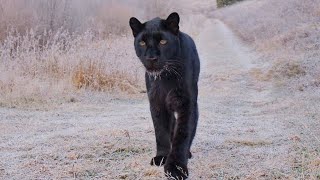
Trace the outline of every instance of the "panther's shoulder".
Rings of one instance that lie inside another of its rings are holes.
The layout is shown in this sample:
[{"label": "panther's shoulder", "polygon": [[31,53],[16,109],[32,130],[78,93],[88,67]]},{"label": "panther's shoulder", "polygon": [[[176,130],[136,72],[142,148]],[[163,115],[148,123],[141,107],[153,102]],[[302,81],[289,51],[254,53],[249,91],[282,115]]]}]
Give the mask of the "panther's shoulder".
[{"label": "panther's shoulder", "polygon": [[195,48],[195,43],[192,37],[186,33],[185,33],[181,31],[180,30],[179,37],[180,41],[184,42],[182,43],[187,43],[185,44],[193,47],[194,46]]}]

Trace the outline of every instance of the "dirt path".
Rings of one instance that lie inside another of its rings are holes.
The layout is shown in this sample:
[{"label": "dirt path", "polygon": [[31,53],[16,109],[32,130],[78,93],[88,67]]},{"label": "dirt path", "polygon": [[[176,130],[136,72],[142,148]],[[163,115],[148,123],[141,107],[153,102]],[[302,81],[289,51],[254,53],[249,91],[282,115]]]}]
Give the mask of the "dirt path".
[{"label": "dirt path", "polygon": [[[251,69],[257,66],[252,62],[255,62],[258,56],[238,40],[238,39],[221,21],[215,20],[211,26],[211,21],[207,27],[212,27],[207,29],[202,36],[200,49],[206,49],[202,59],[205,60],[203,68],[203,77],[200,85],[202,90],[200,95],[201,115],[200,127],[198,133],[198,140],[195,147],[203,147],[196,150],[207,153],[202,154],[203,158],[198,165],[199,170],[207,164],[211,167],[212,178],[233,179],[250,179],[261,178],[272,179],[279,174],[288,173],[291,169],[291,164],[288,152],[291,147],[291,143],[289,139],[292,134],[292,129],[286,127],[281,118],[287,115],[281,110],[282,106],[287,107],[287,104],[279,104],[270,84],[264,84],[255,80],[251,73]],[[200,174],[206,174],[207,168]]]},{"label": "dirt path", "polygon": [[[190,162],[191,179],[272,179],[276,178],[285,179],[295,176],[296,172],[293,166],[298,162],[302,162],[297,154],[300,150],[302,138],[311,136],[298,132],[307,132],[298,125],[301,113],[293,113],[298,109],[289,109],[293,105],[291,100],[281,98],[270,84],[257,81],[250,70],[256,66],[255,60],[259,57],[244,46],[230,30],[221,22],[217,20],[208,20],[204,29],[197,41],[199,52],[201,56],[202,69],[199,95],[200,117],[198,130],[192,150],[194,157]],[[163,169],[149,166],[148,164],[155,151],[155,142],[153,128],[145,95],[130,100],[124,99],[115,99],[99,96],[100,101],[79,102],[62,105],[57,108],[45,110],[28,110],[0,108],[0,179],[133,179],[158,179],[163,177]],[[304,166],[297,166],[297,171],[303,170]]]}]

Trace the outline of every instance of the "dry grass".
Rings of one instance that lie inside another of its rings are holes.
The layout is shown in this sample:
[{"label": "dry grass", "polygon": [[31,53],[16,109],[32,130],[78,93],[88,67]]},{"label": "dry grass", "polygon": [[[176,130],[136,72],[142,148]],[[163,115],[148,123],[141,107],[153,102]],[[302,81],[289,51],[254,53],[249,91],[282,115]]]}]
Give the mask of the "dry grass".
[{"label": "dry grass", "polygon": [[243,0],[217,0],[217,7],[219,8],[234,4],[235,3]]},{"label": "dry grass", "polygon": [[103,91],[118,91],[131,93],[135,93],[139,92],[139,87],[137,83],[132,80],[134,79],[129,78],[127,73],[119,72],[108,73],[103,69],[105,69],[104,65],[100,65],[94,62],[89,62],[88,65],[84,65],[84,63],[80,62],[80,64],[76,66],[75,70],[73,73],[72,77],[72,81],[74,85],[77,89],[85,88],[89,88],[94,90]]},{"label": "dry grass", "polygon": [[283,78],[288,78],[288,79],[300,77],[306,75],[306,71],[304,67],[299,63],[294,61],[289,61],[289,62],[284,59],[285,60],[280,60],[276,61],[272,67],[267,70],[263,70],[262,68],[254,68],[250,69],[250,75],[256,79],[260,81],[283,80]]},{"label": "dry grass", "polygon": [[[199,28],[206,17],[202,15],[189,16],[183,5],[177,1],[164,1],[154,0],[148,3],[141,1],[132,2],[127,0],[115,1],[110,0],[104,1],[97,0],[91,1],[80,0],[60,1],[47,0],[43,1],[7,0],[0,0],[0,25],[0,105],[13,107],[25,104],[61,102],[72,99],[77,92],[88,91],[96,91],[111,92],[119,94],[136,94],[144,90],[143,75],[144,69],[135,54],[133,46],[133,39],[128,23],[130,17],[137,16],[142,22],[158,16],[165,18],[173,11],[178,11],[182,16],[182,28],[194,36],[199,34]],[[197,27],[192,26],[197,23]]]},{"label": "dry grass", "polygon": [[296,173],[296,178],[305,179],[312,179],[316,180],[320,179],[320,154],[319,149],[315,148],[310,148],[310,146],[307,146],[303,143],[297,143],[296,148],[297,152],[297,158],[294,159],[293,165],[293,169]]},{"label": "dry grass", "polygon": [[[319,52],[320,48],[319,21],[320,16],[319,12],[320,4],[318,0],[285,0],[281,1],[273,0],[253,0],[241,2],[233,6],[227,7],[215,12],[215,16],[221,19],[227,24],[247,43],[253,46],[263,56],[255,62],[258,67],[250,69],[249,74],[255,79],[261,81],[269,81],[273,82],[272,94],[279,97],[291,99],[295,102],[288,108],[293,110],[295,106],[308,112],[318,111],[318,105],[313,103],[313,99],[317,99],[319,96],[318,92],[320,72],[320,56]],[[296,143],[294,150],[295,153],[290,155],[295,158],[290,164],[292,173],[270,171],[266,173],[262,173],[260,178],[281,179],[311,179],[316,180],[320,178],[319,153],[319,141],[316,136],[313,136],[306,132],[301,134],[302,131],[317,132],[318,120],[312,126],[299,130],[299,136],[292,136],[290,139]],[[293,121],[296,128],[303,127],[303,124],[308,124],[313,122],[314,117],[310,118],[301,117]],[[255,146],[257,142],[253,141],[240,140],[233,143],[249,146]],[[285,116],[289,116],[293,114],[285,114]],[[284,162],[289,159],[283,159]]]},{"label": "dry grass", "polygon": [[[39,32],[43,32],[45,30],[49,30],[55,32],[62,27],[70,32],[78,32],[83,33],[89,30],[94,31],[96,35],[107,37],[110,33],[120,35],[125,33],[129,30],[127,21],[133,14],[137,14],[139,10],[140,2],[134,3],[126,0],[118,1],[107,0],[103,1],[97,0],[88,1],[84,0],[63,0],[59,1],[51,0],[36,1],[20,0],[0,0],[0,40],[3,40],[7,36],[8,30],[13,29],[17,30],[20,34],[24,34],[29,29],[33,28],[33,29],[37,28]],[[144,6],[140,7],[140,8],[144,10]]]},{"label": "dry grass", "polygon": [[266,72],[263,72],[265,71],[261,68],[252,68],[249,72],[251,76],[260,81],[270,81],[273,77],[273,72],[270,70]]},{"label": "dry grass", "polygon": [[236,139],[232,140],[228,140],[225,142],[233,144],[238,144],[240,146],[263,146],[272,144],[272,142],[267,141],[263,140],[247,139]]},{"label": "dry grass", "polygon": [[291,1],[287,0],[280,1],[274,0],[253,0],[243,2],[223,9],[216,12],[215,16],[221,19],[233,28],[234,31],[245,41],[256,47],[265,57],[268,61],[265,65],[269,66],[269,73],[276,73],[271,76],[284,78],[284,81],[288,81],[287,85],[295,87],[304,84],[311,84],[320,77],[320,68],[319,64],[320,54],[318,53],[320,49],[319,20],[320,15],[319,13],[320,3],[316,0],[308,0],[304,1],[296,0]]},{"label": "dry grass", "polygon": [[[170,13],[175,10],[183,14],[183,6],[178,6],[176,1],[164,2],[155,0],[149,3],[144,3],[143,1],[131,2],[125,0],[116,2],[111,0],[105,1],[54,1],[50,0],[29,2],[24,0],[0,0],[0,24],[0,98],[0,105],[13,107],[26,104],[68,101],[81,89],[93,91],[113,92],[119,94],[133,94],[141,92],[144,88],[143,77],[143,68],[135,54],[133,46],[133,38],[127,21],[131,16],[135,16],[144,21],[157,16],[165,18]],[[197,16],[197,18],[192,18],[194,23],[205,17]],[[189,32],[197,34],[198,30],[190,28]],[[183,22],[191,22],[186,17]]]},{"label": "dry grass", "polygon": [[185,8],[184,4],[178,1],[167,1],[153,0],[147,3],[144,1],[137,1],[121,0],[117,1],[111,0],[93,0],[89,1],[85,0],[61,0],[59,1],[53,0],[33,1],[23,0],[0,0],[0,41],[4,39],[8,34],[8,30],[14,29],[21,34],[25,34],[26,30],[33,29],[37,29],[37,33],[41,33],[46,30],[55,32],[62,28],[70,32],[84,33],[89,30],[93,32],[97,36],[105,38],[111,35],[124,35],[130,31],[128,24],[128,19],[133,16],[136,16],[143,20],[148,20],[158,16],[164,18],[168,16],[168,14],[174,11],[181,13],[185,12]]},{"label": "dry grass", "polygon": [[[20,104],[27,104],[33,102],[52,102],[53,99],[59,101],[70,98],[79,88],[84,88],[89,90],[108,91],[115,91],[129,93],[138,93],[142,87],[142,74],[143,69],[135,56],[132,46],[132,40],[128,37],[110,37],[106,40],[95,39],[93,34],[90,32],[77,36],[71,35],[65,32],[58,32],[43,46],[39,46],[40,37],[30,32],[23,36],[8,36],[6,40],[0,45],[1,76],[0,81],[0,102],[2,105],[15,106]],[[129,49],[125,51],[121,51],[121,49]]]},{"label": "dry grass", "polygon": [[292,78],[306,75],[306,72],[304,68],[296,62],[292,61],[278,60],[273,66],[271,70],[269,71],[272,75],[273,73],[274,78],[284,78],[282,77]]}]

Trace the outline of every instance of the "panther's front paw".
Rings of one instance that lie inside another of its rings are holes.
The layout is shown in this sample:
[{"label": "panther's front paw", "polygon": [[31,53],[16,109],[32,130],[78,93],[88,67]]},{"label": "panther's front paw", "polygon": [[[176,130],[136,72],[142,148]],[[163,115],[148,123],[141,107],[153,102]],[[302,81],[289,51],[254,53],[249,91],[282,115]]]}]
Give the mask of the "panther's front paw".
[{"label": "panther's front paw", "polygon": [[173,163],[165,164],[164,168],[166,177],[169,179],[167,180],[184,180],[188,178],[188,170],[186,166],[180,165],[177,163],[171,162]]},{"label": "panther's front paw", "polygon": [[167,157],[165,156],[157,156],[153,158],[152,159],[150,163],[150,165],[155,166],[153,165],[157,166],[161,166],[165,164]]}]

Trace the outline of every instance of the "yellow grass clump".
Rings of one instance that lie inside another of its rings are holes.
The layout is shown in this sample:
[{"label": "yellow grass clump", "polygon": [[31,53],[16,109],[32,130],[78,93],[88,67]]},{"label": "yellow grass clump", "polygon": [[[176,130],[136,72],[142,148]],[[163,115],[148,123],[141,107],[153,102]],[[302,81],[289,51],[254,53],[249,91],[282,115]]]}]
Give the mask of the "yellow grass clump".
[{"label": "yellow grass clump", "polygon": [[92,62],[87,65],[87,66],[82,63],[81,63],[77,66],[76,67],[74,72],[72,76],[72,80],[73,84],[77,89],[86,88],[90,88],[94,90],[103,91],[114,91],[119,90],[130,93],[135,93],[139,92],[139,87],[135,82],[131,82],[126,76],[127,75],[119,72],[117,73],[109,73],[109,74],[105,71],[103,66],[93,62]]}]

